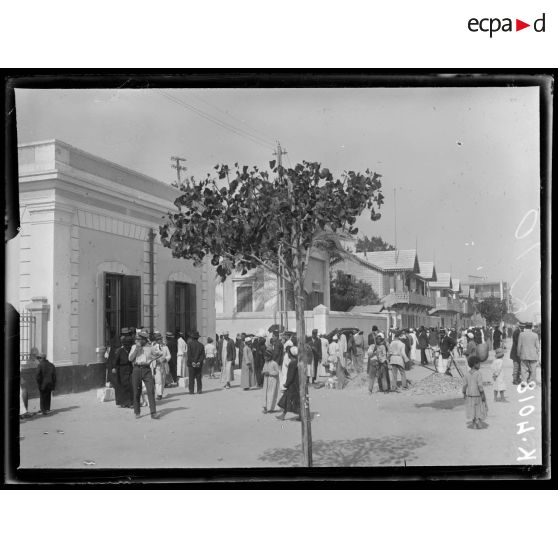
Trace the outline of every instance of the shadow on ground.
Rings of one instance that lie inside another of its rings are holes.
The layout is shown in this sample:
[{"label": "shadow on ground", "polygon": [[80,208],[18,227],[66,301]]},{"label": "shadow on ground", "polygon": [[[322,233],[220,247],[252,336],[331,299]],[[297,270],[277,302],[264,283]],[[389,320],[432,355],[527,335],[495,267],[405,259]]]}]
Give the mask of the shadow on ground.
[{"label": "shadow on ground", "polygon": [[450,410],[456,407],[464,405],[464,401],[465,401],[463,397],[449,399],[439,400],[427,403],[415,404],[416,408],[430,407],[436,409]]},{"label": "shadow on ground", "polygon": [[159,414],[161,417],[161,418],[173,412],[181,410],[186,410],[189,408],[187,407],[173,407],[175,408],[165,409],[160,411]]},{"label": "shadow on ground", "polygon": [[[349,440],[313,441],[313,458],[314,466],[323,467],[344,467],[377,465],[388,466],[404,465],[416,459],[415,450],[426,445],[426,441],[422,437],[394,436],[388,436],[380,438],[360,438]],[[279,448],[268,450],[257,459],[279,466],[301,466],[301,446],[297,445],[293,448]]]},{"label": "shadow on ground", "polygon": [[[62,408],[53,408],[45,418],[56,415],[60,413],[62,413],[74,410],[80,408],[80,406],[76,405],[66,407]],[[44,416],[37,412],[37,416],[43,418],[43,417]]]}]

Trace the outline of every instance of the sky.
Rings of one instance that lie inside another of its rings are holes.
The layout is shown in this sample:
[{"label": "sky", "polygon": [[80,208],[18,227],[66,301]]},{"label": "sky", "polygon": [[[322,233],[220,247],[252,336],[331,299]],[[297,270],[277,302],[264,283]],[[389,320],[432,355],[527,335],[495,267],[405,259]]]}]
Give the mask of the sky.
[{"label": "sky", "polygon": [[418,248],[419,260],[434,261],[437,270],[465,280],[469,274],[510,282],[519,319],[532,319],[540,310],[540,277],[539,162],[539,95],[536,87],[437,88],[229,89],[113,90],[16,90],[18,143],[56,138],[91,153],[169,183],[177,178],[169,157],[175,155],[186,158],[187,174],[200,177],[211,171],[217,163],[257,165],[267,169],[278,139],[285,150],[284,165],[293,165],[302,160],[319,161],[335,175],[348,170],[363,171],[368,168],[381,174],[385,198],[380,221],[373,222],[363,215],[357,223],[361,235],[378,236],[401,249]]}]

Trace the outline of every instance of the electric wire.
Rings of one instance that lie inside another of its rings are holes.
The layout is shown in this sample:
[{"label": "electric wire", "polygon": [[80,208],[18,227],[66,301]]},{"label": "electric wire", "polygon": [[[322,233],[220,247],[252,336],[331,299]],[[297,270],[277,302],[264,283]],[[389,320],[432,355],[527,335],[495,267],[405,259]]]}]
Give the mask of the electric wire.
[{"label": "electric wire", "polygon": [[262,140],[253,134],[244,130],[242,130],[230,124],[224,122],[218,118],[186,102],[163,91],[156,91],[156,92],[170,101],[181,106],[186,109],[211,122],[245,139],[261,146],[268,150],[271,147],[275,147],[272,142]]},{"label": "electric wire", "polygon": [[270,142],[274,143],[273,138],[255,128],[248,123],[239,118],[225,110],[222,109],[202,97],[191,92],[188,92],[188,96],[189,95],[197,99],[221,113],[238,122],[245,127],[250,129],[265,142]]}]

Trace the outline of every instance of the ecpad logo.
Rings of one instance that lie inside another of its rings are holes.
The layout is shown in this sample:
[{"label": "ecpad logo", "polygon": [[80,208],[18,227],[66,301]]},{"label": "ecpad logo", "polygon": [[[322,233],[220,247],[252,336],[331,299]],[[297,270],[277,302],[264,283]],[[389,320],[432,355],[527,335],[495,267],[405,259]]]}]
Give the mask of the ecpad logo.
[{"label": "ecpad logo", "polygon": [[[488,32],[491,39],[495,32],[514,32],[512,18],[484,18],[480,19],[472,18],[468,22],[468,29],[472,32]],[[545,13],[543,13],[541,17],[535,20],[533,24],[533,28],[535,32],[545,32]],[[515,19],[515,32],[520,31],[528,27],[532,25],[519,19]]]}]

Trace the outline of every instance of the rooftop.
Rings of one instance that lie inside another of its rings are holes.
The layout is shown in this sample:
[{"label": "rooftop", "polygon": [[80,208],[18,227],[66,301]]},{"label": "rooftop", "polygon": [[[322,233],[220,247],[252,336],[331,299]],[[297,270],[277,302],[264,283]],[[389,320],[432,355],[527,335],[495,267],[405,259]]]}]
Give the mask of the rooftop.
[{"label": "rooftop", "polygon": [[433,289],[453,289],[451,275],[450,273],[437,273],[437,281],[433,281],[429,282],[429,287]]},{"label": "rooftop", "polygon": [[419,266],[420,270],[419,276],[424,279],[428,281],[437,281],[437,276],[434,264],[434,262],[419,262]]},{"label": "rooftop", "polygon": [[382,271],[412,271],[418,274],[420,270],[416,249],[410,250],[377,251],[371,252],[357,252],[356,256],[371,266]]}]

